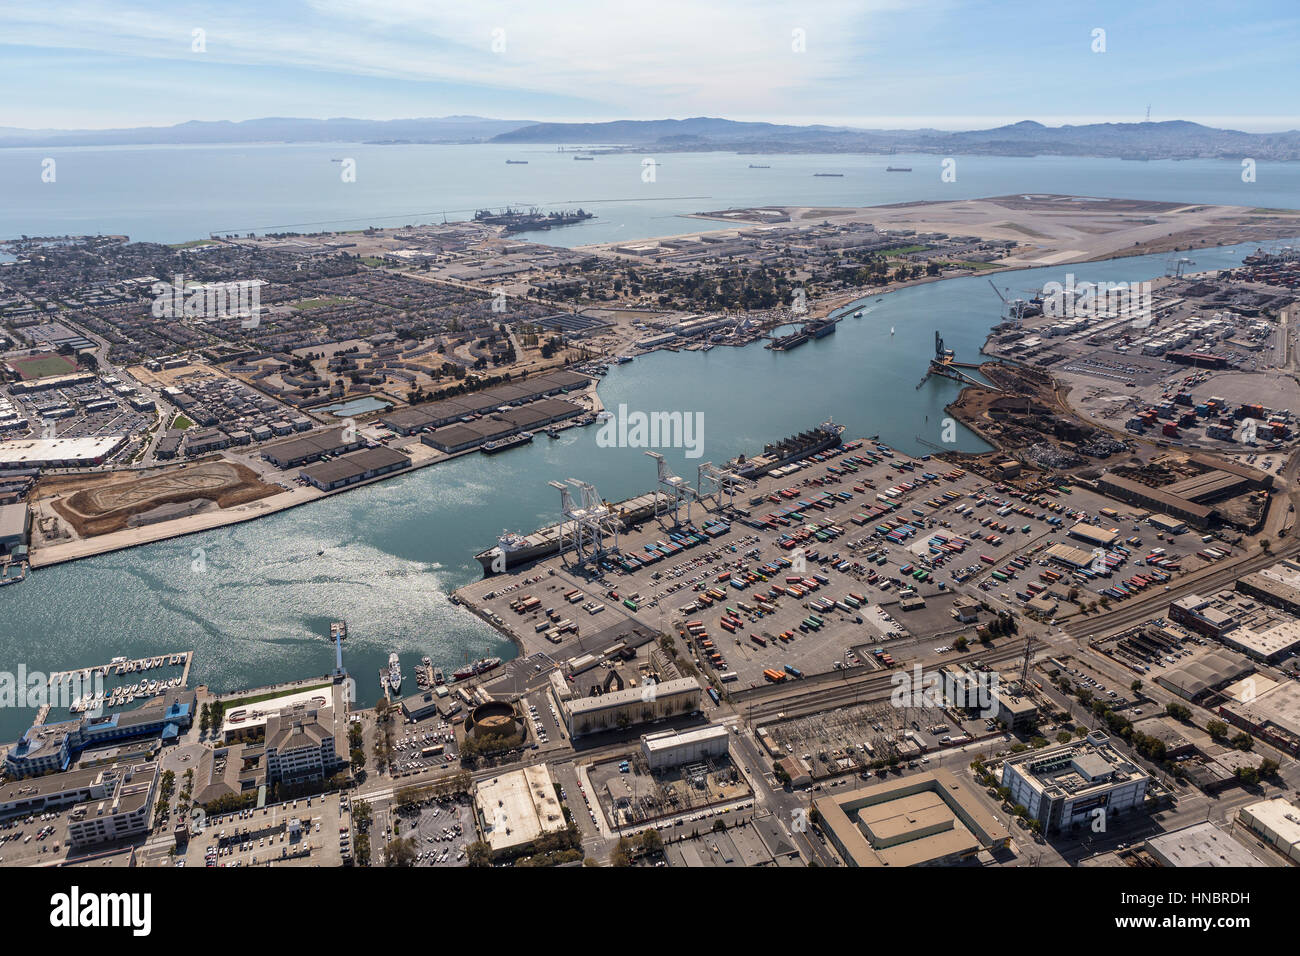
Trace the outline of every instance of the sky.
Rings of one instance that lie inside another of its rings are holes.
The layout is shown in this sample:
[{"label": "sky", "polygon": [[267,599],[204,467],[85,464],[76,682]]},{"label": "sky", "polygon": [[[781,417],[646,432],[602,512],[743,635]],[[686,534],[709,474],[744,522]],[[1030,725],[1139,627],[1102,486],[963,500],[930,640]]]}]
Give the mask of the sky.
[{"label": "sky", "polygon": [[169,125],[192,120],[241,120],[268,116],[384,119],[462,115],[541,121],[596,121],[699,116],[881,128],[975,129],[1028,119],[1050,124],[1142,121],[1180,119],[1255,132],[1300,128],[1300,4],[1296,0],[1227,2],[1108,0],[1086,4],[1008,0],[812,0],[522,0],[226,0],[216,3],[181,0],[53,0],[37,3],[0,0],[0,128],[87,129]]}]

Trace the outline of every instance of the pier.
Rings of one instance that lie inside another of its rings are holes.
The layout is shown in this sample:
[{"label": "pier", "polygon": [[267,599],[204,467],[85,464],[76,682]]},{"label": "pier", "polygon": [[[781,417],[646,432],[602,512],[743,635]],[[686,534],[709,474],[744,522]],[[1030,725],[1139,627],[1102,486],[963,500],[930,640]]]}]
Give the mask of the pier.
[{"label": "pier", "polygon": [[[87,685],[81,689],[89,690],[89,684],[97,676],[106,683],[110,678],[180,666],[182,670],[180,677],[157,680],[152,691],[145,688],[146,681],[139,681],[139,689],[132,693],[124,682],[105,692],[100,702],[105,707],[117,707],[161,694],[170,689],[187,687],[194,651],[170,652],[137,659],[114,658],[109,663],[50,673],[47,683],[52,694],[62,683],[80,681]],[[49,711],[49,704],[38,715],[38,723],[43,722]],[[80,706],[73,706],[74,713],[86,708]],[[80,705],[82,701],[74,701],[74,705]]]}]

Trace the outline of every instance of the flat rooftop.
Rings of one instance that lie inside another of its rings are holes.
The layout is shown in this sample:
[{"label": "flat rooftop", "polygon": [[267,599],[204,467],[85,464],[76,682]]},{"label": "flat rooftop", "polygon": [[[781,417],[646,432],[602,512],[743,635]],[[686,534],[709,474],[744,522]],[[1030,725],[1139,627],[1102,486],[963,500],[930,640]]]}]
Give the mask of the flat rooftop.
[{"label": "flat rooftop", "polygon": [[1005,845],[1010,834],[979,801],[970,788],[945,770],[936,770],[814,800],[814,804],[840,850],[852,865],[865,867],[926,865]]},{"label": "flat rooftop", "polygon": [[494,853],[528,845],[543,834],[563,830],[566,824],[548,767],[544,764],[502,774],[477,785],[476,800],[486,839]]},{"label": "flat rooftop", "polygon": [[299,704],[318,707],[333,707],[333,688],[328,686],[312,690],[291,692],[281,696],[261,701],[255,704],[225,710],[221,730],[222,735],[263,727],[272,715]]},{"label": "flat rooftop", "polygon": [[1210,822],[1203,822],[1183,829],[1150,838],[1147,842],[1147,849],[1163,865],[1173,867],[1262,867],[1268,865],[1253,854],[1250,850]]}]

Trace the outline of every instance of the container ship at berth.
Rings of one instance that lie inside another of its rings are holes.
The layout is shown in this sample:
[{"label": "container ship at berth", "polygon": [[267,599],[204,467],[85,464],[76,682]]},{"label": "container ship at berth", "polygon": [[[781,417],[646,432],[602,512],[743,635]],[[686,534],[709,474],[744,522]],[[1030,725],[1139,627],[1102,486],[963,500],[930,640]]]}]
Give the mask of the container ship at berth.
[{"label": "container ship at berth", "polygon": [[828,419],[816,428],[787,438],[779,442],[767,444],[761,455],[747,457],[742,455],[730,460],[726,466],[744,478],[755,478],[784,465],[838,446],[841,442],[845,426]]},{"label": "container ship at berth", "polygon": [[[504,531],[499,537],[496,545],[475,555],[486,576],[506,572],[522,565],[559,554],[562,542],[572,543],[577,531],[567,522],[562,536],[560,524],[556,523],[527,535]],[[729,462],[728,467],[743,477],[752,478],[784,464],[839,446],[845,427],[828,420],[816,428],[766,446],[761,455],[752,457],[740,456]],[[653,517],[655,513],[656,493],[650,492],[610,506],[625,528]]]}]

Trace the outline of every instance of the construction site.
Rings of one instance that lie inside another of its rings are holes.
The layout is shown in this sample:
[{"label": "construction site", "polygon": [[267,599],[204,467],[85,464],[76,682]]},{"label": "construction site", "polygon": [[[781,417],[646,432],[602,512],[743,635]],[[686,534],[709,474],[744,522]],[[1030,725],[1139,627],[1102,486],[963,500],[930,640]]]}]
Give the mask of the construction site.
[{"label": "construction site", "polygon": [[136,477],[108,474],[54,476],[43,478],[32,498],[35,503],[45,499],[78,537],[87,538],[196,513],[207,508],[227,508],[280,493],[283,487],[265,483],[247,466],[225,460],[216,460],[162,469]]}]

